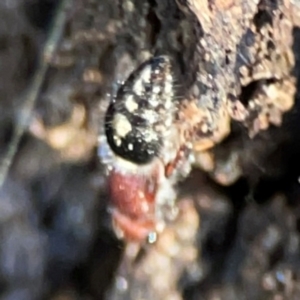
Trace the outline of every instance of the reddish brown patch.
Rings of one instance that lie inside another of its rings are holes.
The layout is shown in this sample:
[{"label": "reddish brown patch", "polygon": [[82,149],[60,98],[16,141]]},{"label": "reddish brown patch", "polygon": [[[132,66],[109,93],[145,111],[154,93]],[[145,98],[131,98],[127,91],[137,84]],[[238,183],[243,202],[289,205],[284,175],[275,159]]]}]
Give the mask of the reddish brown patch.
[{"label": "reddish brown patch", "polygon": [[120,213],[117,209],[112,212],[112,215],[114,227],[118,234],[118,230],[124,239],[125,238],[128,241],[137,241],[135,242],[145,241],[150,233],[155,231],[155,225],[156,225],[154,220],[146,220],[142,218],[140,219],[133,219],[124,214]]},{"label": "reddish brown patch", "polygon": [[123,174],[114,170],[110,173],[109,180],[110,195],[113,207],[113,220],[115,228],[126,240],[131,240],[142,241],[147,237],[149,233],[155,231],[155,196],[156,198],[158,180],[157,176],[153,175],[145,177],[140,174]]},{"label": "reddish brown patch", "polygon": [[185,157],[185,153],[184,149],[180,149],[178,152],[176,157],[173,162],[170,162],[165,168],[165,175],[167,178],[171,176],[173,172],[176,168],[177,167],[179,162]]},{"label": "reddish brown patch", "polygon": [[157,186],[155,178],[147,178],[143,176],[134,174],[123,174],[114,170],[113,170],[109,177],[109,183],[110,193],[113,205],[121,212],[130,216],[133,218],[137,218],[145,214],[151,214],[155,211],[153,206],[157,189]]}]

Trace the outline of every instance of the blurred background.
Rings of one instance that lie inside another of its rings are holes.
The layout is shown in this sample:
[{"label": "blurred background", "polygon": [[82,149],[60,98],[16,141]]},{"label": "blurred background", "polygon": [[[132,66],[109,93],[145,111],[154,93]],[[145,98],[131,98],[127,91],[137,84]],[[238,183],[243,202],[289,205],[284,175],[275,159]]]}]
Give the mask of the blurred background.
[{"label": "blurred background", "polygon": [[[133,270],[124,266],[124,246],[115,236],[111,229],[106,186],[106,175],[99,161],[97,150],[97,137],[101,129],[101,121],[107,100],[114,94],[119,82],[125,79],[132,70],[156,51],[165,51],[179,60],[178,72],[183,74],[193,67],[186,63],[197,42],[193,40],[193,26],[173,1],[61,0],[1,0],[0,5],[0,142],[1,175],[0,206],[0,300],[144,299],[223,299],[229,300],[300,299],[300,136],[298,80],[294,106],[283,118],[283,124],[277,128],[273,126],[250,139],[246,130],[233,122],[231,135],[208,155],[198,159],[201,170],[194,170],[185,181],[179,184],[179,203],[183,203],[183,216],[162,239],[161,247],[169,249],[176,244],[178,250],[174,256],[164,253],[160,258],[167,258],[174,273],[147,274],[148,266],[162,263],[155,256],[148,258]],[[294,29],[294,53],[300,53],[299,27]],[[159,298],[154,282],[158,277],[167,287]],[[213,172],[205,172],[205,166],[215,159]],[[180,83],[183,88],[190,85],[188,81]],[[186,40],[181,32],[189,32]],[[242,93],[251,93],[251,87]],[[296,69],[300,61],[296,58]]]}]

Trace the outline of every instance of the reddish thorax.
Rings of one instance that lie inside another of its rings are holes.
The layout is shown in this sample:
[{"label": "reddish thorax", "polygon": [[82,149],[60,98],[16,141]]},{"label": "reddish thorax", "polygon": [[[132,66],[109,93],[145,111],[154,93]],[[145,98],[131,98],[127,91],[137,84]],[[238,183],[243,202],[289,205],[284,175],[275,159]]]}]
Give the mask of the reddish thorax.
[{"label": "reddish thorax", "polygon": [[[128,241],[141,242],[145,242],[149,237],[151,233],[155,234],[162,229],[164,220],[158,219],[157,214],[163,204],[162,199],[157,199],[162,195],[158,192],[165,189],[164,184],[173,174],[176,169],[183,161],[186,153],[184,146],[178,152],[173,161],[165,165],[159,159],[149,165],[145,173],[137,171],[117,168],[113,168],[110,172],[108,179],[112,208],[111,210],[114,228],[118,236]],[[168,192],[166,197],[172,197]]]},{"label": "reddish thorax", "polygon": [[111,199],[113,207],[112,210],[113,223],[117,233],[127,240],[136,241],[145,240],[151,232],[156,232],[155,209],[155,200],[158,187],[158,179],[155,173],[146,177],[140,174],[122,173],[114,169],[113,169],[109,176],[109,186]]}]

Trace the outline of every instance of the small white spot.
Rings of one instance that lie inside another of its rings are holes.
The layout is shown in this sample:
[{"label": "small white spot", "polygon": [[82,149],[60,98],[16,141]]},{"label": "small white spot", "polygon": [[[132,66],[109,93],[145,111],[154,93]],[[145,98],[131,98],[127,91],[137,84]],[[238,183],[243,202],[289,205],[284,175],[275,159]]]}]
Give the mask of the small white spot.
[{"label": "small white spot", "polygon": [[204,123],[201,127],[201,130],[204,134],[208,132],[208,125]]},{"label": "small white spot", "polygon": [[161,89],[160,86],[156,85],[155,87],[154,85],[153,92],[153,93],[158,94],[159,93]]},{"label": "small white spot", "polygon": [[133,144],[129,143],[131,144],[128,144],[128,148],[131,152],[133,149]]},{"label": "small white spot", "polygon": [[121,146],[122,141],[121,140],[118,136],[114,135],[113,138],[115,142],[118,147]]},{"label": "small white spot", "polygon": [[146,83],[150,82],[151,74],[151,68],[150,66],[146,66],[141,72],[140,77],[139,75],[139,80],[136,81],[133,87],[133,91],[139,96],[143,96],[142,95],[144,91],[144,82]]},{"label": "small white spot", "polygon": [[134,100],[133,95],[129,95],[126,99],[125,104],[126,109],[131,113],[132,113],[136,110],[138,109],[138,105],[136,101]]},{"label": "small white spot", "polygon": [[147,66],[141,71],[141,75],[140,76],[144,81],[148,82],[151,76],[151,71],[152,73],[151,66],[147,65],[149,66]]},{"label": "small white spot", "polygon": [[157,134],[152,130],[147,130],[144,134],[144,141],[147,142],[151,142],[157,140],[158,138]]},{"label": "small white spot", "polygon": [[172,119],[171,118],[167,118],[165,121],[165,125],[166,127],[170,127],[172,123]]},{"label": "small white spot", "polygon": [[150,232],[148,236],[148,243],[152,244],[156,242],[157,240],[157,233],[153,231],[154,232]]},{"label": "small white spot", "polygon": [[170,110],[172,108],[173,104],[171,100],[169,98],[165,103],[165,108],[166,110]]},{"label": "small white spot", "polygon": [[115,283],[116,287],[119,292],[123,293],[127,291],[129,284],[128,286],[128,282],[124,277],[118,276],[116,279]]},{"label": "small white spot", "polygon": [[125,1],[124,6],[127,11],[132,13],[133,11],[134,13],[135,8],[133,3],[130,1]]},{"label": "small white spot", "polygon": [[141,96],[142,96],[143,92],[143,80],[140,79],[136,81],[133,87],[133,91],[136,95]]},{"label": "small white spot", "polygon": [[170,74],[166,75],[166,81],[172,82],[172,76],[173,75]]},{"label": "small white spot", "polygon": [[165,85],[165,89],[164,87],[165,93],[171,94],[172,92],[172,83],[171,83],[167,81]]},{"label": "small white spot", "polygon": [[125,116],[122,114],[118,113],[114,116],[112,124],[117,136],[123,138],[132,130],[132,127],[126,116]]},{"label": "small white spot", "polygon": [[154,123],[156,122],[158,118],[157,117],[157,113],[155,111],[151,110],[145,110],[142,115],[144,119],[148,121],[150,123]]},{"label": "small white spot", "polygon": [[149,104],[153,107],[157,107],[159,104],[159,100],[157,96],[156,95],[152,95],[152,96],[149,100]]}]

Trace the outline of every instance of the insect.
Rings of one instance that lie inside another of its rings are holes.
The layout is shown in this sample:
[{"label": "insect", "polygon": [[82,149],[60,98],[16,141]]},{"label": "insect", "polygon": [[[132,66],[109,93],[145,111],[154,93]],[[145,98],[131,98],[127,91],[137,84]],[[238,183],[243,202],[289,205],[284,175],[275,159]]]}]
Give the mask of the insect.
[{"label": "insect", "polygon": [[111,101],[105,115],[105,133],[100,139],[100,153],[105,146],[110,152],[110,159],[106,164],[109,172],[108,183],[112,204],[111,212],[115,231],[120,238],[133,241],[143,241],[147,239],[150,243],[155,241],[159,232],[163,230],[166,218],[172,218],[176,213],[174,202],[176,194],[173,187],[179,175],[189,168],[188,154],[190,149],[184,138],[182,130],[176,124],[179,103],[176,99],[174,88],[174,77],[170,58],[165,55],[152,58],[144,63],[135,71],[129,77],[120,87],[115,97]]}]

